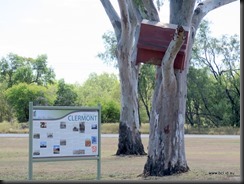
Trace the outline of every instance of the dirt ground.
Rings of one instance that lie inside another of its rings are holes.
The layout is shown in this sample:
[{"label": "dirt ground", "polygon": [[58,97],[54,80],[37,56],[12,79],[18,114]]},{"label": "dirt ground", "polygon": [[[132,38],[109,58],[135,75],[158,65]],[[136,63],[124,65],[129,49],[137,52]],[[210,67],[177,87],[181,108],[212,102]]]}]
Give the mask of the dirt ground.
[{"label": "dirt ground", "polygon": [[[117,138],[102,138],[101,143],[101,180],[127,180],[140,181],[144,180],[157,181],[240,181],[240,139],[225,139],[203,138],[185,138],[186,157],[190,171],[186,173],[177,175],[162,177],[151,177],[143,178],[139,176],[142,172],[147,156],[115,156],[118,141]],[[33,163],[33,180],[44,181],[50,180],[55,181],[95,180],[97,176],[97,161],[93,160],[79,160],[77,161],[38,162]],[[28,138],[0,138],[0,180],[11,181],[22,181],[28,179]],[[145,149],[147,151],[148,138],[142,138]]]}]

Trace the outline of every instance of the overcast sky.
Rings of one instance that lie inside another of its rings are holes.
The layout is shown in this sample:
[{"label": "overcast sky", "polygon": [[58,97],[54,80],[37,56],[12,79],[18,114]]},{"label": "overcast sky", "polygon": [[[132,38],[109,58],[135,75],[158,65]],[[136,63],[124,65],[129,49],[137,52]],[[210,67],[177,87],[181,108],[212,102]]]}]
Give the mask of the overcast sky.
[{"label": "overcast sky", "polygon": [[[113,30],[108,18],[99,0],[0,0],[0,58],[5,56],[11,52],[22,56],[34,58],[41,54],[47,54],[48,58],[48,65],[54,69],[57,79],[64,78],[67,83],[84,82],[88,77],[90,73],[95,72],[99,74],[103,72],[114,73],[118,73],[116,69],[103,63],[96,55],[104,50],[102,36],[103,33],[109,30]],[[238,1],[222,7],[209,13],[205,18],[212,22],[211,31],[214,36],[220,36],[223,34],[240,34],[240,2]],[[161,21],[168,22],[168,1],[165,0],[165,4],[161,10]],[[113,4],[117,5],[117,0],[112,0]]]}]

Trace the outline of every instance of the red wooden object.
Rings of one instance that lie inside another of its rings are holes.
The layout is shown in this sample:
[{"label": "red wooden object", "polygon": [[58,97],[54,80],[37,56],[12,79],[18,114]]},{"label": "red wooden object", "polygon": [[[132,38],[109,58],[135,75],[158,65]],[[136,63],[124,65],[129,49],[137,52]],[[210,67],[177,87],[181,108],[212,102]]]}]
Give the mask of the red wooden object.
[{"label": "red wooden object", "polygon": [[[168,24],[159,22],[149,21],[144,19],[141,23],[140,33],[138,42],[137,47],[138,51],[137,52],[137,57],[136,64],[141,63],[139,62],[157,65],[161,66],[162,59],[168,47],[168,46],[172,39],[174,34],[177,27],[177,25],[173,24]],[[189,28],[183,26],[185,33],[186,39],[176,57],[174,63],[174,68],[177,69],[183,70],[185,66],[187,44],[188,38]]]}]

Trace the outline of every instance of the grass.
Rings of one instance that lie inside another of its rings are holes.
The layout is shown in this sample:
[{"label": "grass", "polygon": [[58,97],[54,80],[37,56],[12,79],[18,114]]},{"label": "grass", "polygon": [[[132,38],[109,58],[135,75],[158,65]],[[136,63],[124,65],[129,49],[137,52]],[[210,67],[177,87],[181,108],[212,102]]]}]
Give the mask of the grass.
[{"label": "grass", "polygon": [[200,134],[217,135],[240,135],[240,128],[236,127],[210,127],[212,128],[208,127],[204,127],[200,128],[200,133],[199,130],[197,127],[189,127],[185,126],[185,134]]},{"label": "grass", "polygon": [[[240,128],[236,127],[223,127],[215,128],[217,127],[211,128],[201,128],[200,131],[200,133],[197,127],[191,127],[185,126],[185,134],[199,134],[218,135],[240,135]],[[7,122],[3,122],[1,123],[0,124],[0,133],[28,133],[28,123],[19,123],[15,122],[11,123]],[[117,134],[119,129],[119,123],[106,123],[101,125],[101,133],[104,134]],[[142,123],[141,127],[140,128],[140,132],[143,134],[148,134],[149,132],[149,123]]]},{"label": "grass", "polygon": [[[102,138],[101,143],[101,180],[104,181],[114,180],[153,181],[233,181],[240,180],[240,139],[221,139],[199,138],[186,138],[185,143],[186,155],[190,171],[186,173],[182,174],[163,177],[151,177],[143,178],[138,176],[143,172],[143,168],[147,158],[147,156],[115,156],[117,148],[118,140],[117,138]],[[50,180],[55,181],[96,180],[96,161],[60,161],[58,162],[51,162],[33,163],[33,180],[44,181]],[[28,172],[28,138],[0,138],[0,179],[7,181],[22,181],[27,180]],[[142,138],[145,149],[147,152],[148,138]],[[212,174],[209,172],[216,172],[216,174]]]},{"label": "grass", "polygon": [[[185,130],[185,134],[200,134],[217,135],[240,135],[240,128],[236,127],[223,127],[205,128],[201,128],[199,133],[199,131],[198,128],[194,127],[187,127],[186,125]],[[107,124],[102,124],[101,131],[101,132],[105,134],[114,133],[118,133],[119,128],[119,124],[117,123],[105,123]],[[149,132],[149,123],[143,123],[140,128],[140,132],[143,134],[148,134]]]},{"label": "grass", "polygon": [[1,122],[0,125],[0,133],[28,133],[29,131],[27,123],[21,123],[15,122],[9,123],[11,122],[3,121],[5,122]]}]

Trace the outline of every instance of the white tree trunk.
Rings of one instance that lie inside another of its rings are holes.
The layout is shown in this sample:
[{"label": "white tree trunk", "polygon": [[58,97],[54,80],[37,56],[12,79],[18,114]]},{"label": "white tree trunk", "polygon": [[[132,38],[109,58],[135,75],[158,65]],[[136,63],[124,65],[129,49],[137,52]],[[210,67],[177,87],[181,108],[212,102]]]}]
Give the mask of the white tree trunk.
[{"label": "white tree trunk", "polygon": [[[148,158],[143,171],[144,176],[162,176],[185,172],[189,170],[187,163],[185,154],[184,135],[184,127],[186,106],[187,86],[187,76],[193,43],[194,41],[195,33],[203,17],[210,11],[225,4],[232,2],[233,0],[207,0],[199,3],[194,12],[195,0],[171,0],[170,5],[170,23],[191,27],[190,36],[188,42],[187,51],[186,66],[183,71],[177,70],[173,70],[173,66],[169,58],[166,53],[162,62],[162,67],[157,69],[157,79],[152,104],[152,110],[150,116],[150,131],[148,151]],[[176,56],[174,50],[170,48],[174,41],[172,41],[167,51],[169,51],[171,56]],[[170,65],[165,66],[166,61],[170,63]]]},{"label": "white tree trunk", "polygon": [[124,154],[128,155],[133,154],[140,155],[145,154],[143,145],[141,141],[141,138],[139,130],[139,124],[138,101],[137,89],[138,77],[138,70],[129,62],[127,61],[131,61],[131,49],[127,50],[127,48],[131,48],[127,45],[119,45],[118,49],[119,69],[121,89],[121,111],[120,116],[119,137],[119,141],[118,146],[117,155]]},{"label": "white tree trunk", "polygon": [[142,143],[140,134],[139,129],[139,123],[138,100],[138,74],[139,66],[135,66],[136,51],[136,47],[137,39],[139,35],[139,27],[137,18],[136,11],[133,7],[132,1],[128,1],[120,0],[118,1],[120,9],[120,18],[117,14],[108,0],[101,0],[102,3],[105,10],[106,11],[112,25],[113,25],[116,36],[118,42],[117,49],[117,56],[119,69],[121,92],[121,110],[120,115],[119,136],[118,149],[115,155],[142,155],[146,154]]},{"label": "white tree trunk", "polygon": [[150,122],[150,133],[148,151],[148,159],[145,165],[144,170],[144,175],[154,175],[159,176],[170,175],[177,172],[185,172],[189,169],[186,163],[186,161],[183,148],[184,148],[184,144],[180,130],[180,126],[184,125],[183,118],[180,113],[179,100],[179,84],[177,80],[173,66],[175,58],[183,43],[184,39],[184,31],[183,27],[181,27],[176,29],[176,33],[168,48],[162,61],[161,68],[158,68],[157,72],[158,72],[157,86],[154,93]]}]

